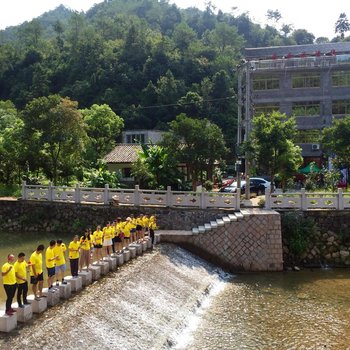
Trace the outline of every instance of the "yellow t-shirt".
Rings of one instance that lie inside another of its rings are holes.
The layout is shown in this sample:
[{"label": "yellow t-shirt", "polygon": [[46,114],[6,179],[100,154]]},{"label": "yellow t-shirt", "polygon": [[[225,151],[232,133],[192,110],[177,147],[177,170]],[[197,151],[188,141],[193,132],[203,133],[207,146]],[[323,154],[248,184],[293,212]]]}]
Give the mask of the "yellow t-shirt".
[{"label": "yellow t-shirt", "polygon": [[49,247],[46,249],[45,260],[47,269],[48,268],[53,268],[55,265],[55,255],[54,248]]},{"label": "yellow t-shirt", "polygon": [[[40,253],[38,254],[35,250],[30,257],[30,262],[34,265],[37,274],[41,274],[43,272],[42,263],[42,253]],[[33,268],[31,266],[30,271],[30,276],[34,276]]]},{"label": "yellow t-shirt", "polygon": [[145,215],[142,219],[143,226],[144,228],[148,228],[149,224],[149,218],[146,216]]},{"label": "yellow t-shirt", "polygon": [[110,225],[110,227],[104,227],[103,232],[103,238],[104,240],[108,240],[113,238],[113,229]]},{"label": "yellow t-shirt", "polygon": [[14,264],[15,273],[19,278],[17,278],[16,276],[16,280],[17,284],[22,284],[26,282],[21,279],[20,278],[26,279],[27,281],[27,269],[28,265],[26,261],[21,262],[17,261]]},{"label": "yellow t-shirt", "polygon": [[14,266],[11,264],[7,262],[2,267],[2,272],[5,273],[11,268],[11,270],[4,276],[3,277],[3,284],[9,285],[13,285],[16,284],[16,279]]},{"label": "yellow t-shirt", "polygon": [[[78,259],[79,257],[79,251],[80,243],[79,241],[75,242],[76,241],[71,241],[68,248],[69,250],[69,257],[71,259]],[[73,251],[72,251],[69,249],[73,249]]]},{"label": "yellow t-shirt", "polygon": [[103,236],[103,232],[100,230],[101,231],[96,231],[93,233],[94,243],[97,244],[102,245]]},{"label": "yellow t-shirt", "polygon": [[86,236],[82,236],[80,239],[80,248],[84,250],[90,250],[91,246],[91,240],[87,238],[84,237]]},{"label": "yellow t-shirt", "polygon": [[157,228],[156,223],[153,221],[152,220],[149,224],[149,228],[153,230],[156,230]]},{"label": "yellow t-shirt", "polygon": [[55,256],[58,256],[58,258],[55,263],[57,267],[58,266],[65,264],[65,256],[64,254],[66,250],[66,245],[63,243],[59,245],[55,244],[57,245],[54,247]]},{"label": "yellow t-shirt", "polygon": [[130,238],[130,232],[133,227],[134,229],[134,225],[130,222],[127,222],[124,227],[123,229],[124,235],[124,237],[128,238],[129,236]]}]

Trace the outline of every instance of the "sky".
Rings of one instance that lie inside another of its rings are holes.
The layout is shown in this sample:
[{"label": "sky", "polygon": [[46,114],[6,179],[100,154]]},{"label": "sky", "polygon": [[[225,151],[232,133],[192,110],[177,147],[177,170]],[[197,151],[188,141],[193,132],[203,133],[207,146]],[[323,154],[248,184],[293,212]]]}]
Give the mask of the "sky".
[{"label": "sky", "polygon": [[[231,12],[236,15],[247,12],[253,21],[264,26],[267,22],[266,14],[268,10],[277,10],[281,13],[282,18],[277,25],[277,29],[283,24],[288,24],[297,29],[305,29],[314,34],[316,38],[323,36],[330,38],[335,37],[334,30],[335,23],[339,17],[340,13],[344,12],[350,18],[350,6],[345,5],[346,1],[342,0],[332,0],[331,2],[311,0],[222,0],[210,0],[213,5],[224,12]],[[0,29],[19,24],[39,16],[43,13],[53,9],[62,4],[69,8],[80,11],[86,11],[96,3],[102,2],[102,0],[1,0],[0,9]],[[174,3],[183,8],[193,6],[201,9],[205,8],[205,0],[170,0],[169,3]]]}]

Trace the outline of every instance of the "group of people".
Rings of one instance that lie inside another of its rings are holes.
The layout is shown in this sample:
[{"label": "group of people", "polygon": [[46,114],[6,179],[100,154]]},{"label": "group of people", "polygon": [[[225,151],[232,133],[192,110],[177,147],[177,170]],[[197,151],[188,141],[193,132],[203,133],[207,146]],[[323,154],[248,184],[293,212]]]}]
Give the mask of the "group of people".
[{"label": "group of people", "polygon": [[[147,233],[154,245],[155,241],[155,231],[157,227],[155,216],[140,215],[136,217],[132,215],[123,220],[119,217],[114,222],[109,222],[102,228],[98,225],[93,233],[91,228],[87,228],[82,236],[75,235],[68,246],[68,250],[71,274],[73,278],[78,278],[78,272],[84,268],[88,269],[92,261],[101,261],[103,257],[107,257],[116,252],[122,252],[130,243],[137,242],[141,242]],[[19,308],[24,308],[24,305],[28,304],[27,297],[28,291],[27,270],[29,267],[30,273],[30,282],[35,299],[39,300],[44,297],[43,292],[44,277],[43,268],[43,255],[45,248],[41,243],[31,255],[29,261],[25,261],[25,254],[22,252],[18,254],[17,261],[13,254],[8,254],[7,261],[2,267],[3,285],[7,296],[5,314],[11,316],[15,311],[11,305],[17,290],[17,302]],[[47,271],[47,280],[48,292],[53,292],[60,282],[63,284],[67,283],[64,278],[66,269],[66,257],[67,247],[60,238],[56,240],[51,240],[48,247],[45,252],[45,263]]]}]

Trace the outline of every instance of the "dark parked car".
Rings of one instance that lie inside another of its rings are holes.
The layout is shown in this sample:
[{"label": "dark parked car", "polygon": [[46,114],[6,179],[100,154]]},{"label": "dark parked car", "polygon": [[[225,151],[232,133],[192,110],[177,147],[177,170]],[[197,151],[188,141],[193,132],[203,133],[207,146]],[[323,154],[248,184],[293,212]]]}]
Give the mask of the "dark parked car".
[{"label": "dark parked car", "polygon": [[[265,189],[270,187],[271,183],[268,181],[262,178],[257,178],[253,177],[251,178],[250,179],[250,190],[251,194],[253,192],[257,194],[257,195],[261,195],[265,193]],[[237,189],[237,182],[233,182],[231,185],[224,187],[220,188],[220,192],[231,193],[236,193]],[[242,180],[241,183],[241,194],[245,193],[246,183],[246,181]]]}]

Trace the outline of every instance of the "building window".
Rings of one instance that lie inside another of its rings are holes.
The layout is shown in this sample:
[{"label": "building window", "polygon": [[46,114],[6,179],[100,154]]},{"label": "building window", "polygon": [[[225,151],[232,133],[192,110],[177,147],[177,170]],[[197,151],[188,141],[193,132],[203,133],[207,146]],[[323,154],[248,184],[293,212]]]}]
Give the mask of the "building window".
[{"label": "building window", "polygon": [[131,173],[132,169],[130,168],[123,168],[122,170],[122,174],[123,178],[128,178],[132,177]]},{"label": "building window", "polygon": [[350,86],[350,72],[348,71],[334,71],[332,75],[332,86],[336,87],[339,86]]},{"label": "building window", "polygon": [[292,114],[295,116],[315,116],[320,115],[320,102],[300,102],[302,103],[296,102],[298,103],[293,103],[292,110]]},{"label": "building window", "polygon": [[320,87],[320,76],[318,75],[296,75],[292,77],[292,88],[316,88]]},{"label": "building window", "polygon": [[140,143],[144,144],[145,142],[145,134],[130,134],[126,136],[126,143],[131,144],[136,143]]},{"label": "building window", "polygon": [[257,116],[262,115],[260,114],[268,115],[275,111],[279,111],[279,105],[277,104],[258,104],[254,106],[254,115]]},{"label": "building window", "polygon": [[335,115],[349,115],[350,113],[350,101],[348,100],[339,100],[337,101],[333,101],[332,104],[332,114]]},{"label": "building window", "polygon": [[298,130],[295,140],[296,143],[318,143],[320,140],[321,130],[317,129],[312,129],[308,130]]},{"label": "building window", "polygon": [[280,87],[280,82],[278,77],[270,77],[267,76],[263,77],[258,77],[253,80],[253,90],[257,91],[262,90],[270,90],[279,89]]}]

